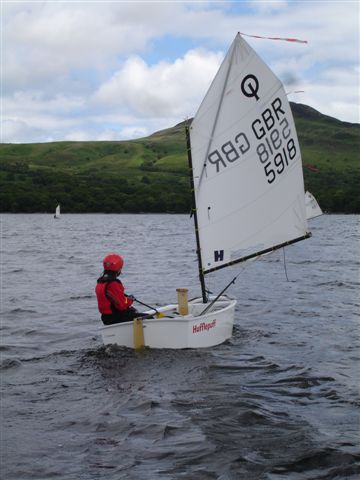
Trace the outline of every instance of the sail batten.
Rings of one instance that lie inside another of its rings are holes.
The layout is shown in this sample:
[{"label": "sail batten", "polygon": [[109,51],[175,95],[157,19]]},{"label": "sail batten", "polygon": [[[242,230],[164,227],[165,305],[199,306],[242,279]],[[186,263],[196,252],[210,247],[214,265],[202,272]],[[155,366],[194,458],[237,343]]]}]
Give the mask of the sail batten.
[{"label": "sail batten", "polygon": [[285,245],[308,237],[305,207],[301,154],[291,110],[284,88],[281,82],[238,33],[192,122],[190,129],[190,140],[193,166],[192,170],[198,230],[199,248],[203,273],[207,273],[276,249],[278,245]]},{"label": "sail batten", "polygon": [[214,138],[213,138],[215,130],[217,126],[219,116],[223,98],[224,96],[228,80],[231,69],[232,61],[235,49],[236,48],[232,48],[229,53],[230,59],[224,82],[219,100],[215,117],[207,148],[206,153],[204,157],[204,162],[199,177],[199,184],[201,183],[202,177],[206,170],[207,162],[208,155]]}]

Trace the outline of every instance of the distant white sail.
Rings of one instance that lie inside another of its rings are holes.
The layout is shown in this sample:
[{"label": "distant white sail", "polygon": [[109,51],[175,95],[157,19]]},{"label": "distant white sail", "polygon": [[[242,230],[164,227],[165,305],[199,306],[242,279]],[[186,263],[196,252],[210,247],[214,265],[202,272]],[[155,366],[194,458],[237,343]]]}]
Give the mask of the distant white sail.
[{"label": "distant white sail", "polygon": [[191,124],[190,136],[194,186],[201,260],[204,273],[259,255],[267,253],[271,250],[308,237],[304,197],[304,187],[300,149],[289,103],[281,82],[238,33]]},{"label": "distant white sail", "polygon": [[307,219],[309,219],[317,217],[323,214],[323,213],[317,201],[313,195],[310,192],[306,191],[305,196],[306,215]]},{"label": "distant white sail", "polygon": [[56,208],[54,218],[60,218],[60,204],[58,204]]}]

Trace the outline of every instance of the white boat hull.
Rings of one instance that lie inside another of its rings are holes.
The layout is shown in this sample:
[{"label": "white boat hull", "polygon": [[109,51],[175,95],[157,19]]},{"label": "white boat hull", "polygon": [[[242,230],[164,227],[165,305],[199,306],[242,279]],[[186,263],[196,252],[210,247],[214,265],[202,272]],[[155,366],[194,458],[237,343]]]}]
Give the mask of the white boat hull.
[{"label": "white boat hull", "polygon": [[[221,344],[232,336],[236,301],[223,295],[204,315],[200,315],[207,305],[202,303],[202,299],[198,298],[189,302],[189,315],[181,316],[177,311],[178,305],[169,305],[156,309],[163,314],[163,318],[156,318],[142,319],[144,347],[157,348],[182,349],[187,348],[203,348]],[[99,327],[105,345],[112,344],[131,348],[135,348],[136,342],[133,321]],[[145,313],[154,314],[154,310]]]}]

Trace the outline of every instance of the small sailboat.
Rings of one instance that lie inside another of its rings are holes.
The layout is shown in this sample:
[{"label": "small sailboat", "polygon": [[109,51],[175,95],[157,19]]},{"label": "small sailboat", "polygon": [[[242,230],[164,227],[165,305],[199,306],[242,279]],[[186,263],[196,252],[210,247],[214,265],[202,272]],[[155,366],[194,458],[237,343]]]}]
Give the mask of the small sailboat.
[{"label": "small sailboat", "polygon": [[197,246],[199,277],[202,296],[182,305],[181,297],[175,304],[147,311],[159,318],[153,318],[100,327],[104,343],[136,348],[143,345],[154,348],[197,348],[217,345],[232,337],[236,300],[225,295],[227,288],[235,281],[236,277],[217,295],[209,296],[205,284],[205,275],[223,268],[253,259],[310,237],[307,226],[301,154],[294,122],[288,100],[281,82],[241,36],[237,34],[190,126],[186,129],[193,198],[193,213]]},{"label": "small sailboat", "polygon": [[308,220],[322,215],[323,213],[317,201],[313,195],[308,191],[306,191],[305,196],[306,216]]},{"label": "small sailboat", "polygon": [[60,204],[58,204],[55,210],[54,218],[57,219],[59,219],[61,215],[60,212]]}]

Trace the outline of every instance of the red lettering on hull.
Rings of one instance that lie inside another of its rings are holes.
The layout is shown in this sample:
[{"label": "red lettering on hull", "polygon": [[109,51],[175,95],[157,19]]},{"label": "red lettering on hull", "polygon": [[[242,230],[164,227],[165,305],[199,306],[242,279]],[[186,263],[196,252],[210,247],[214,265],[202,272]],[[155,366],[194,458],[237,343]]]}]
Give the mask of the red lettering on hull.
[{"label": "red lettering on hull", "polygon": [[207,323],[203,322],[197,325],[194,325],[192,329],[192,333],[194,334],[196,333],[200,333],[204,331],[208,331],[216,326],[216,319],[215,319],[211,322]]}]

